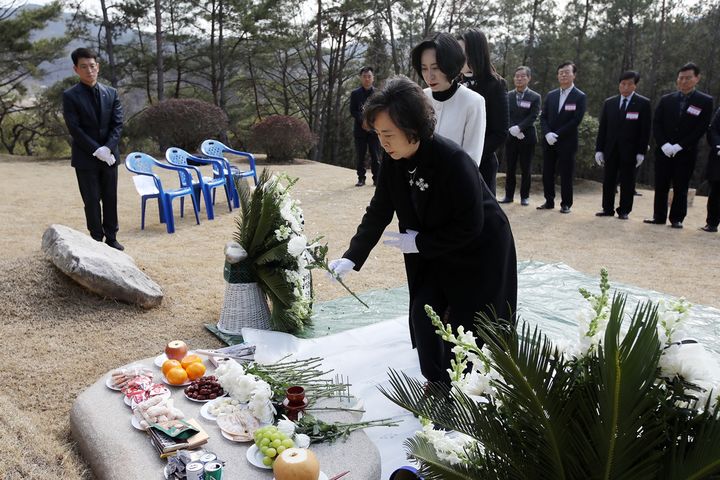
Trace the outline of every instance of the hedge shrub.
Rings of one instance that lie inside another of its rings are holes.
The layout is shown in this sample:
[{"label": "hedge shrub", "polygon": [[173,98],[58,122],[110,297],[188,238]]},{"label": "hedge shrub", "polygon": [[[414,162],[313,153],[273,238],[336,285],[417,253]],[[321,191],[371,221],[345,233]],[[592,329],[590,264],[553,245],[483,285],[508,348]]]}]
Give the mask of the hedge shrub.
[{"label": "hedge shrub", "polygon": [[254,148],[267,154],[268,161],[281,162],[291,162],[294,156],[306,154],[308,150],[316,144],[316,137],[303,120],[291,116],[273,115],[252,126],[252,144]]},{"label": "hedge shrub", "polygon": [[151,106],[139,115],[133,130],[142,136],[149,137],[158,143],[161,151],[172,146],[181,148],[193,153],[204,139],[223,137],[228,130],[228,120],[226,114],[218,107],[210,103],[200,100],[187,98],[188,99],[169,99]]}]

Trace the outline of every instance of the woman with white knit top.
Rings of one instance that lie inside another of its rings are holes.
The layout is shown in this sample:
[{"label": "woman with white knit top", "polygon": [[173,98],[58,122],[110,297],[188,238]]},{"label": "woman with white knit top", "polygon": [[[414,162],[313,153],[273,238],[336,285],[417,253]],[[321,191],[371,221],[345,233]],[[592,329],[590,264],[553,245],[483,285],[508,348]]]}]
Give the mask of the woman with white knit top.
[{"label": "woman with white knit top", "polygon": [[412,65],[428,86],[424,91],[429,98],[436,114],[435,133],[454,141],[479,165],[482,158],[486,125],[485,101],[482,96],[457,82],[458,77],[465,63],[465,54],[459,43],[452,35],[445,33],[436,33],[415,47],[411,53]]}]

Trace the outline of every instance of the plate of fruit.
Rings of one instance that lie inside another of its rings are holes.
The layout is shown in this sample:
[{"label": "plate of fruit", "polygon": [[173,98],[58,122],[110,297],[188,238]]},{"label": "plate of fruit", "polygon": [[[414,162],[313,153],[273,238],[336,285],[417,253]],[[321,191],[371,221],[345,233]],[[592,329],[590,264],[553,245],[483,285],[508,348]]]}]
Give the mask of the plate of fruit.
[{"label": "plate of fruit", "polygon": [[225,393],[220,384],[215,376],[204,376],[191,382],[184,390],[185,397],[192,401],[199,402],[209,402],[225,395]]},{"label": "plate of fruit", "polygon": [[195,354],[191,354],[184,356],[181,360],[169,359],[164,362],[161,367],[162,375],[162,381],[168,385],[177,386],[186,386],[191,384],[191,382],[200,378],[205,374],[206,368],[201,357]]},{"label": "plate of fruit", "polygon": [[254,443],[247,451],[246,456],[249,462],[255,466],[262,468],[270,469],[277,456],[287,449],[295,446],[293,440],[275,426],[271,425],[259,428],[253,433]]}]

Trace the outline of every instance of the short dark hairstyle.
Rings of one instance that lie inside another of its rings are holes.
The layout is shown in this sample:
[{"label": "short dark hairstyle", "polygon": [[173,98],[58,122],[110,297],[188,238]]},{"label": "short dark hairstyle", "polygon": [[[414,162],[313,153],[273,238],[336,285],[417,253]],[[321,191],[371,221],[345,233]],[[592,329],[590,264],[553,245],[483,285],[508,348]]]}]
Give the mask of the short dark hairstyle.
[{"label": "short dark hairstyle", "polygon": [[76,48],[71,54],[71,59],[76,67],[80,58],[87,58],[92,59],[97,61],[98,56],[95,51],[87,48]]},{"label": "short dark hairstyle", "polygon": [[397,75],[388,79],[383,87],[372,95],[366,102],[363,109],[364,120],[373,129],[377,114],[385,110],[397,127],[403,131],[411,142],[426,140],[432,138],[436,122],[434,110],[428,98],[419,85],[402,75]]},{"label": "short dark hairstyle", "polygon": [[619,76],[618,83],[622,82],[624,80],[632,79],[636,85],[639,83],[640,79],[640,75],[639,73],[635,71],[630,70],[624,72]]},{"label": "short dark hairstyle", "polygon": [[367,72],[374,73],[374,71],[372,67],[368,66],[365,66],[361,68],[359,72],[359,75],[361,75]]},{"label": "short dark hairstyle", "polygon": [[700,68],[693,62],[688,62],[678,69],[678,74],[684,71],[693,70],[695,76],[699,76],[700,72]]},{"label": "short dark hairstyle", "polygon": [[524,70],[527,76],[530,77],[532,76],[530,67],[526,66],[518,66],[515,70],[514,74],[521,70]]},{"label": "short dark hairstyle", "polygon": [[486,36],[480,29],[472,27],[456,39],[464,41],[464,47],[467,63],[472,72],[474,77],[482,79],[500,78],[491,62],[489,44]]},{"label": "short dark hairstyle", "polygon": [[438,66],[441,71],[448,79],[451,82],[458,77],[465,63],[465,55],[458,41],[451,34],[439,32],[432,35],[424,40],[414,48],[411,53],[411,60],[412,66],[422,79],[422,72],[421,57],[424,51],[430,49],[435,49],[436,53],[436,61]]},{"label": "short dark hairstyle", "polygon": [[556,71],[558,71],[563,68],[567,66],[571,66],[573,71],[573,74],[576,74],[577,68],[575,64],[571,61],[565,61],[558,66]]}]

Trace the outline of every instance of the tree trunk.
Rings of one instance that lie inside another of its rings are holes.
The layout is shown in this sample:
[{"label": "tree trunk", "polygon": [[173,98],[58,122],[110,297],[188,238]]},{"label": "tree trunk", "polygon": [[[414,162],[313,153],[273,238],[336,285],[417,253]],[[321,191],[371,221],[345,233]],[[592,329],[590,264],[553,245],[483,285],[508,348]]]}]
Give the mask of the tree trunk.
[{"label": "tree trunk", "polygon": [[579,70],[582,62],[581,57],[583,50],[583,42],[587,33],[589,19],[589,15],[591,10],[591,0],[585,0],[585,8],[582,25],[579,28],[574,62]]},{"label": "tree trunk", "polygon": [[526,46],[523,57],[522,65],[527,65],[530,57],[534,48],[537,24],[538,13],[542,0],[533,0],[532,11],[530,25],[528,31],[528,38]]},{"label": "tree trunk", "polygon": [[218,7],[218,17],[219,21],[218,30],[218,68],[219,70],[218,75],[219,107],[227,113],[226,108],[227,99],[225,87],[225,72],[226,68],[225,63],[224,40],[224,0],[219,0]]},{"label": "tree trunk", "polygon": [[392,7],[392,0],[386,0],[385,4],[386,6],[386,22],[389,29],[390,39],[391,53],[393,65],[394,72],[396,75],[400,73],[400,68],[399,63],[396,43],[395,39],[393,18]]},{"label": "tree trunk", "polygon": [[109,18],[107,5],[105,0],[100,0],[103,20],[102,27],[104,27],[106,44],[105,47],[108,57],[108,76],[112,87],[118,89],[118,84],[114,54],[113,33],[113,25]]},{"label": "tree trunk", "polygon": [[312,130],[317,134],[318,142],[313,157],[314,160],[318,161],[322,158],[324,130],[323,123],[321,120],[322,92],[323,85],[322,70],[322,0],[317,0],[317,33],[315,58],[316,64],[317,90],[316,89]]},{"label": "tree trunk", "polygon": [[160,0],[154,0],[156,28],[156,47],[157,91],[158,101],[161,102],[164,100],[164,75],[163,52],[162,20],[162,14]]}]

